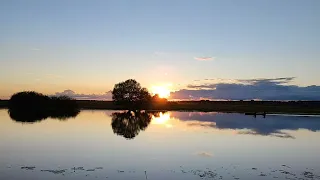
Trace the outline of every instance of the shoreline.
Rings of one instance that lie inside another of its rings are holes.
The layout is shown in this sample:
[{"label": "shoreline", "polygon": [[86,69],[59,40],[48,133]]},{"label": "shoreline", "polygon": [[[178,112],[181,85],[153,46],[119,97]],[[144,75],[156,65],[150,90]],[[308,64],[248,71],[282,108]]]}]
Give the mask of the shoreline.
[{"label": "shoreline", "polygon": [[[157,111],[170,111],[193,112],[210,112],[233,113],[249,113],[249,115],[254,116],[256,112],[256,116],[264,116],[261,114],[272,115],[280,114],[282,115],[286,114],[291,115],[320,115],[320,101],[292,101],[288,102],[272,101],[169,101],[165,102],[154,103],[149,106],[144,110]],[[116,105],[111,101],[104,101],[82,100],[77,100],[77,104],[81,110],[126,110],[126,108]],[[0,100],[0,109],[8,109],[8,100]]]}]

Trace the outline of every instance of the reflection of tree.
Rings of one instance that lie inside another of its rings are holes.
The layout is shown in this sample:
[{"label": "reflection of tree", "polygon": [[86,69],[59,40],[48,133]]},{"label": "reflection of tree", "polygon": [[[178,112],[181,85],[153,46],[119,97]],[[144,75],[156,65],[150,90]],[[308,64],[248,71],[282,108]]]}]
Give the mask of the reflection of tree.
[{"label": "reflection of tree", "polygon": [[136,136],[138,135],[141,130],[145,130],[151,121],[152,115],[156,115],[160,113],[155,112],[135,111],[128,111],[126,112],[121,112],[123,113],[117,112],[112,114],[112,124],[113,132],[118,135],[120,135],[126,138],[127,139],[132,139]]}]

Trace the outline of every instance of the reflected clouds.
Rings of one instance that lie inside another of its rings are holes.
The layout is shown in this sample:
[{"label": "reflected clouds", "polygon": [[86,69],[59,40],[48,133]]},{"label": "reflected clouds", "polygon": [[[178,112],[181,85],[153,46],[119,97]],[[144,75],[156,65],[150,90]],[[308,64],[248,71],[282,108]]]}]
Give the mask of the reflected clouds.
[{"label": "reflected clouds", "polygon": [[284,138],[295,138],[287,133],[282,131],[287,130],[295,130],[304,129],[315,132],[320,130],[320,117],[312,117],[290,116],[279,116],[269,115],[265,118],[258,116],[260,117],[255,118],[251,116],[246,116],[242,114],[235,114],[213,113],[191,113],[177,112],[173,112],[171,115],[183,121],[187,122],[189,126],[198,126],[214,128],[222,130],[225,129],[237,130],[238,134],[248,134],[255,135],[272,136]]}]

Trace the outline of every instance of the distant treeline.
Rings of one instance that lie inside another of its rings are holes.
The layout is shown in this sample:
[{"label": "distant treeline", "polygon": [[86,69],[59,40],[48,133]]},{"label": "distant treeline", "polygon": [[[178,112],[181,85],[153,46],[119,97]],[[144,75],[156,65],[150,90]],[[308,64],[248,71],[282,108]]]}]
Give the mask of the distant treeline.
[{"label": "distant treeline", "polygon": [[[287,102],[277,101],[173,101],[175,102],[169,101],[165,102],[159,102],[161,103],[154,102],[146,108],[147,110],[186,111],[208,111],[231,112],[238,112],[240,113],[251,112],[282,113],[312,114],[320,114],[320,101],[291,101]],[[97,109],[120,110],[126,110],[126,108],[120,105],[115,104],[113,101],[105,101],[83,100],[73,100],[73,102],[77,108],[82,109]],[[0,107],[4,108],[8,108],[9,100],[2,100],[0,103]],[[51,109],[62,109],[57,107],[58,103],[55,108],[51,106]],[[59,106],[60,107],[64,107],[63,105]],[[30,101],[29,105],[32,103]]]},{"label": "distant treeline", "polygon": [[[186,111],[209,111],[232,112],[238,112],[240,113],[251,112],[282,113],[312,114],[320,114],[320,101],[290,101],[286,102],[278,101],[173,101],[168,101],[164,102],[154,102],[147,107],[146,110]],[[64,106],[67,110],[70,107],[76,107],[80,109],[97,109],[120,110],[125,110],[128,108],[116,104],[112,101],[106,101],[84,100],[72,100],[74,106],[70,106],[62,105],[65,103],[57,103],[52,106],[45,106],[50,108],[48,109],[63,109]],[[9,108],[9,100],[0,100],[0,108]],[[33,102],[29,101],[24,107],[32,107]]]}]

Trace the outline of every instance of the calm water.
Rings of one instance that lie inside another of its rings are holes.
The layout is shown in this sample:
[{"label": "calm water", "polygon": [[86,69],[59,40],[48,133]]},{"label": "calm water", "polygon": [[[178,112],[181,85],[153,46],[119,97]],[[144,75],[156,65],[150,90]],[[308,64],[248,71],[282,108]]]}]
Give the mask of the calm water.
[{"label": "calm water", "polygon": [[232,114],[188,112],[145,113],[133,114],[110,111],[83,111],[75,118],[61,120],[49,118],[41,121],[25,123],[12,120],[6,110],[0,110],[0,179],[84,179],[134,179],[139,180],[148,179],[152,180],[175,179],[181,180],[216,179],[320,179],[320,117],[312,117],[267,115],[266,118]]}]

